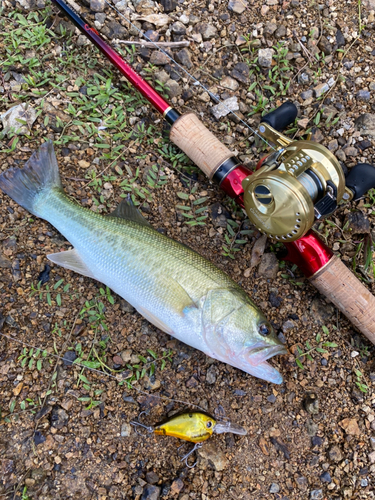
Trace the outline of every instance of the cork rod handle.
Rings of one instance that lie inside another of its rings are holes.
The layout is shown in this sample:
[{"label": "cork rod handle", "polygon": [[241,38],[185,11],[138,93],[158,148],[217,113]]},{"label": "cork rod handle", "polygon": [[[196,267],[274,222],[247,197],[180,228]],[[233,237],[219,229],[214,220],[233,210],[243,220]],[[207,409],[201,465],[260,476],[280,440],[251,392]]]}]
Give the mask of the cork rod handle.
[{"label": "cork rod handle", "polygon": [[221,164],[234,155],[231,151],[218,140],[205,126],[194,113],[188,113],[181,116],[173,125],[170,132],[170,140],[182,150],[203,172],[211,180],[215,172]]},{"label": "cork rod handle", "polygon": [[323,294],[335,304],[335,305],[371,342],[375,344],[375,298],[370,292],[355,276],[338,257],[333,256],[327,265],[310,278],[310,282]]}]

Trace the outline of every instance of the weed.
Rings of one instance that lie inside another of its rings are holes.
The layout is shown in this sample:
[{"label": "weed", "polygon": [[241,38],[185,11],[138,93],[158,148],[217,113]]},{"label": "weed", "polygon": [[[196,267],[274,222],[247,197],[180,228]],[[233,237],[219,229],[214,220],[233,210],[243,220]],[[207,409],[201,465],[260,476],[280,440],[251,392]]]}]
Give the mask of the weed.
[{"label": "weed", "polygon": [[242,229],[242,227],[248,220],[241,222],[240,224],[233,220],[228,219],[227,223],[226,232],[224,235],[225,242],[222,246],[223,251],[221,255],[229,257],[232,259],[235,259],[235,253],[241,251],[241,246],[247,243],[249,240],[242,237],[250,235],[255,231],[246,229]]},{"label": "weed", "polygon": [[357,369],[354,369],[354,371],[356,378],[355,383],[361,392],[366,393],[367,393],[369,388],[364,379],[363,375],[361,371]]},{"label": "weed", "polygon": [[[205,204],[208,199],[207,196],[197,198],[194,196],[198,188],[197,184],[190,190],[190,194],[183,192],[177,192],[178,197],[187,203],[183,205],[176,205],[176,209],[180,210],[181,215],[187,219],[185,223],[190,226],[201,226],[205,225],[205,221],[208,216],[207,214],[208,208]],[[188,203],[190,200],[190,204]]]},{"label": "weed", "polygon": [[21,363],[22,368],[26,366],[30,369],[34,368],[33,367],[34,363],[36,363],[36,369],[41,372],[43,359],[45,359],[48,355],[48,353],[45,349],[43,352],[39,349],[35,350],[31,347],[29,351],[25,346],[22,353],[18,359]]},{"label": "weed", "polygon": [[79,293],[75,292],[69,294],[70,283],[65,284],[62,288],[61,287],[65,279],[61,279],[54,284],[51,289],[50,284],[42,285],[41,281],[39,281],[36,286],[33,282],[31,285],[31,289],[30,298],[37,294],[40,301],[45,300],[49,306],[52,306],[54,302],[58,306],[62,306],[62,301],[64,297],[73,300],[79,297]]},{"label": "weed", "polygon": [[[324,354],[328,352],[326,348],[333,348],[337,347],[337,343],[322,339],[322,334],[318,333],[315,338],[315,345],[311,345],[310,341],[306,341],[305,344],[307,350],[305,352],[297,345],[298,356],[296,358],[296,363],[299,368],[303,369],[305,368],[302,362],[302,358],[306,358],[309,362],[314,360],[313,356],[315,353]],[[329,331],[326,326],[322,326],[323,333],[327,336],[329,335]]]}]

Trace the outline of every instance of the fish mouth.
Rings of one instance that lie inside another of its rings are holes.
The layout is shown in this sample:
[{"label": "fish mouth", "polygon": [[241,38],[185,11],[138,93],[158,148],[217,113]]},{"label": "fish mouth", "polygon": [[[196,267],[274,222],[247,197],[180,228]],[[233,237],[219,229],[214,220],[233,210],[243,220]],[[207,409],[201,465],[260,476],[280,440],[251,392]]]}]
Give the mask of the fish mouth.
[{"label": "fish mouth", "polygon": [[272,383],[279,384],[283,383],[283,378],[276,368],[266,361],[275,355],[286,354],[288,350],[282,345],[268,346],[270,345],[260,345],[258,344],[251,349],[251,351],[247,353],[246,358],[248,365],[248,372],[257,377]]}]

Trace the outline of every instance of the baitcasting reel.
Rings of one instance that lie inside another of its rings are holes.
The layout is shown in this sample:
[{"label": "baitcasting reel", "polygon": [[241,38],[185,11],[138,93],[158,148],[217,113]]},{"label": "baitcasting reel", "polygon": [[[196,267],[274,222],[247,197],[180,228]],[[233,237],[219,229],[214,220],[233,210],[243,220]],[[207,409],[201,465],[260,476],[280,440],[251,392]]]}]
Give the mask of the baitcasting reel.
[{"label": "baitcasting reel", "polygon": [[297,115],[297,108],[290,102],[286,102],[276,110],[263,117],[258,132],[260,136],[277,146],[277,150],[260,161],[255,172],[245,178],[242,182],[245,209],[251,222],[263,233],[275,240],[286,242],[295,241],[306,233],[312,226],[315,219],[320,219],[333,213],[337,208],[341,200],[348,201],[359,198],[375,185],[375,168],[368,164],[358,164],[352,168],[346,179],[339,161],[328,149],[318,143],[307,140],[295,141],[280,133],[288,124],[293,123]]}]

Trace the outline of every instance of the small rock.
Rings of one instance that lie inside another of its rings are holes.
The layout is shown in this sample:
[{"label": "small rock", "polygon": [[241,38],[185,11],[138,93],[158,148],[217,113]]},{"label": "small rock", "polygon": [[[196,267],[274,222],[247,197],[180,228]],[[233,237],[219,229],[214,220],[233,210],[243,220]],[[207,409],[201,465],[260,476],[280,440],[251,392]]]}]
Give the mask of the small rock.
[{"label": "small rock", "polygon": [[226,76],[220,81],[220,85],[233,91],[236,91],[239,87],[239,83],[234,79],[228,76]]},{"label": "small rock", "polygon": [[125,300],[124,299],[120,299],[120,307],[122,312],[127,313],[133,313],[135,312],[135,308]]},{"label": "small rock", "polygon": [[211,385],[212,383],[213,385],[216,381],[216,375],[217,371],[215,365],[211,365],[206,374],[206,382]]},{"label": "small rock", "polygon": [[193,66],[193,64],[191,60],[191,56],[189,50],[186,48],[181,49],[176,55],[176,60],[189,69]]},{"label": "small rock", "polygon": [[329,453],[329,458],[334,462],[339,462],[342,460],[343,456],[340,448],[336,445],[335,445],[329,450],[328,455]]},{"label": "small rock", "polygon": [[171,98],[179,96],[182,92],[182,88],[181,87],[175,80],[171,79],[166,82],[166,91],[169,97]]},{"label": "small rock", "polygon": [[195,377],[192,377],[188,379],[185,385],[186,385],[187,388],[192,388],[197,387],[198,383],[198,382]]},{"label": "small rock", "polygon": [[355,125],[358,131],[359,130],[360,130],[362,134],[366,134],[368,135],[375,136],[375,114],[371,113],[367,113],[360,115],[355,121]]},{"label": "small rock", "polygon": [[181,492],[184,487],[184,483],[183,482],[179,477],[172,482],[170,490],[173,495],[177,495]]},{"label": "small rock", "polygon": [[[310,81],[310,77],[308,73],[304,72],[301,72],[298,76],[297,80],[299,84],[303,85],[307,85]],[[311,98],[313,94],[312,90],[311,89]],[[309,97],[308,99],[310,99]]]},{"label": "small rock", "polygon": [[277,29],[274,34],[274,35],[276,38],[277,39],[284,38],[287,34],[287,28],[282,23]]},{"label": "small rock", "polygon": [[275,293],[271,292],[269,296],[269,302],[270,302],[272,307],[276,307],[277,308],[281,305],[282,301],[282,298],[276,295]]},{"label": "small rock", "polygon": [[0,268],[11,268],[12,266],[12,261],[7,258],[0,253]]},{"label": "small rock", "polygon": [[312,301],[310,309],[310,313],[315,322],[319,324],[319,325],[323,325],[327,323],[330,319],[334,313],[334,309],[332,305],[327,304],[319,299],[320,298],[316,298]]},{"label": "small rock", "polygon": [[54,406],[51,413],[51,426],[57,429],[60,429],[66,425],[69,419],[69,417],[65,410],[58,406]]},{"label": "small rock", "polygon": [[328,471],[327,471],[320,475],[320,480],[325,483],[329,483],[328,484],[332,482],[332,479]]},{"label": "small rock", "polygon": [[268,22],[270,23],[266,23],[263,30],[263,34],[266,35],[270,35],[270,36],[274,34],[274,33],[277,29],[277,27],[276,23],[272,22]]},{"label": "small rock", "polygon": [[325,138],[325,137],[320,129],[316,127],[313,127],[312,132],[311,140],[315,142],[322,142]]},{"label": "small rock", "polygon": [[356,212],[351,212],[347,214],[344,224],[346,227],[346,231],[352,232],[350,233],[354,234],[366,234],[370,233],[370,222],[367,216],[361,211],[354,211]]},{"label": "small rock", "polygon": [[235,65],[231,73],[231,76],[237,80],[245,84],[249,83],[249,67],[246,63],[240,62]]},{"label": "small rock", "polygon": [[159,0],[159,3],[163,6],[164,10],[165,13],[171,12],[176,9],[177,4],[176,0]]},{"label": "small rock", "polygon": [[319,84],[315,87],[313,89],[314,94],[316,98],[318,98],[323,95],[323,94],[329,90],[329,85],[326,83],[323,83]]},{"label": "small rock", "polygon": [[122,396],[122,399],[127,403],[131,403],[136,404],[136,402],[132,396],[128,396],[128,395],[125,391]]},{"label": "small rock", "polygon": [[319,412],[319,402],[318,398],[316,394],[312,392],[311,392],[306,395],[306,396],[303,402],[304,407],[308,413],[313,414],[318,414]]},{"label": "small rock", "polygon": [[77,358],[76,352],[72,350],[68,350],[63,356],[63,362],[64,366],[71,366],[76,358]]},{"label": "small rock", "polygon": [[313,500],[322,500],[323,498],[323,491],[320,489],[316,490],[311,491],[310,495],[310,499]]},{"label": "small rock", "polygon": [[328,149],[332,152],[333,152],[337,151],[338,147],[338,143],[337,139],[332,139],[328,144]]},{"label": "small rock", "polygon": [[150,484],[152,485],[157,483],[159,480],[159,475],[152,471],[146,473],[146,481]]},{"label": "small rock", "polygon": [[318,446],[318,447],[322,446],[323,442],[323,440],[322,438],[318,436],[314,436],[313,438],[312,436],[312,445],[313,447]]},{"label": "small rock", "polygon": [[306,491],[308,486],[307,478],[303,476],[299,477],[296,480],[298,486],[301,491]]},{"label": "small rock", "polygon": [[201,22],[201,23],[196,24],[193,30],[194,33],[198,33],[201,34],[204,40],[209,40],[216,37],[217,35],[217,28],[210,24]]},{"label": "small rock", "polygon": [[[24,104],[20,104],[10,108],[4,113],[0,115],[0,119],[3,124],[3,133],[8,136],[13,132],[18,135],[23,135],[28,134],[30,130],[32,125],[36,119],[36,110],[32,107],[28,107]],[[26,124],[22,124],[22,122],[26,122]]]},{"label": "small rock", "polygon": [[[173,34],[179,37],[181,36],[181,37],[186,34],[186,29],[185,25],[181,22],[179,21],[174,22],[170,28],[170,29]],[[178,40],[177,40],[174,38],[175,41],[180,41]]]},{"label": "small rock", "polygon": [[361,479],[360,483],[361,487],[367,487],[368,485],[368,479],[364,478],[365,479]]},{"label": "small rock", "polygon": [[370,463],[373,463],[371,464],[375,463],[375,451],[371,452],[368,456],[368,460],[369,458]]},{"label": "small rock", "polygon": [[300,94],[301,98],[304,100],[305,100],[309,99],[313,97],[313,92],[310,88],[310,90],[305,91]]},{"label": "small rock", "polygon": [[215,227],[226,227],[227,225],[227,220],[232,218],[231,217],[230,213],[226,210],[224,206],[217,202],[217,203],[214,204],[210,206],[211,215],[213,223]]},{"label": "small rock", "polygon": [[280,490],[280,486],[276,483],[272,483],[270,487],[270,488],[269,492],[272,493],[278,493]]},{"label": "small rock", "polygon": [[227,467],[227,460],[224,453],[217,448],[213,442],[209,442],[202,447],[203,448],[198,449],[198,453],[200,457],[207,461],[207,465],[219,472],[223,470]]},{"label": "small rock", "polygon": [[40,443],[41,444],[46,441],[46,437],[39,431],[35,431],[34,436],[34,442],[37,447]]},{"label": "small rock", "polygon": [[367,90],[359,90],[356,96],[357,99],[365,102],[369,102],[371,98],[371,95],[369,91]]},{"label": "small rock", "polygon": [[116,21],[109,21],[102,29],[103,34],[107,36],[111,40],[116,38],[121,39],[126,39],[128,32],[126,28]]},{"label": "small rock", "polygon": [[106,4],[104,0],[90,0],[90,9],[94,12],[103,12],[106,6]]},{"label": "small rock", "polygon": [[321,51],[326,55],[327,55],[331,54],[333,49],[332,45],[325,36],[322,36],[319,42],[318,46]]},{"label": "small rock", "polygon": [[248,3],[244,0],[229,0],[228,6],[228,10],[238,14],[242,14],[246,9],[248,5]]},{"label": "small rock", "polygon": [[170,60],[167,55],[160,51],[155,50],[155,51],[152,52],[150,59],[150,63],[157,66],[165,65],[169,63],[171,61]]},{"label": "small rock", "polygon": [[268,68],[272,66],[272,58],[274,54],[274,50],[269,48],[265,49],[259,49],[258,54],[258,64],[262,67]]},{"label": "small rock", "polygon": [[160,36],[158,32],[153,30],[149,30],[145,32],[145,38],[153,42],[157,42],[159,40]]},{"label": "small rock", "polygon": [[360,430],[358,426],[357,420],[353,418],[347,418],[338,423],[344,430],[348,435],[359,436],[360,434]]},{"label": "small rock", "polygon": [[226,116],[233,111],[234,112],[239,110],[239,106],[237,97],[235,96],[224,100],[219,103],[211,108],[211,112],[215,118],[217,120],[218,120],[223,117]]},{"label": "small rock", "polygon": [[123,423],[121,426],[121,433],[120,431],[121,437],[129,437],[131,434],[132,430],[132,426],[128,423]]},{"label": "small rock", "polygon": [[336,33],[336,43],[338,48],[345,46],[346,42],[345,38],[343,34],[340,30],[337,30]]},{"label": "small rock", "polygon": [[271,395],[267,397],[267,401],[273,403],[275,403],[277,399],[275,395],[273,394],[271,394]]},{"label": "small rock", "polygon": [[143,493],[142,492],[141,500],[156,500],[160,497],[161,488],[157,486],[148,484],[144,486]]},{"label": "small rock", "polygon": [[266,253],[262,255],[260,264],[258,270],[258,275],[268,279],[275,279],[277,275],[279,268],[279,263],[277,258],[274,253]]}]

